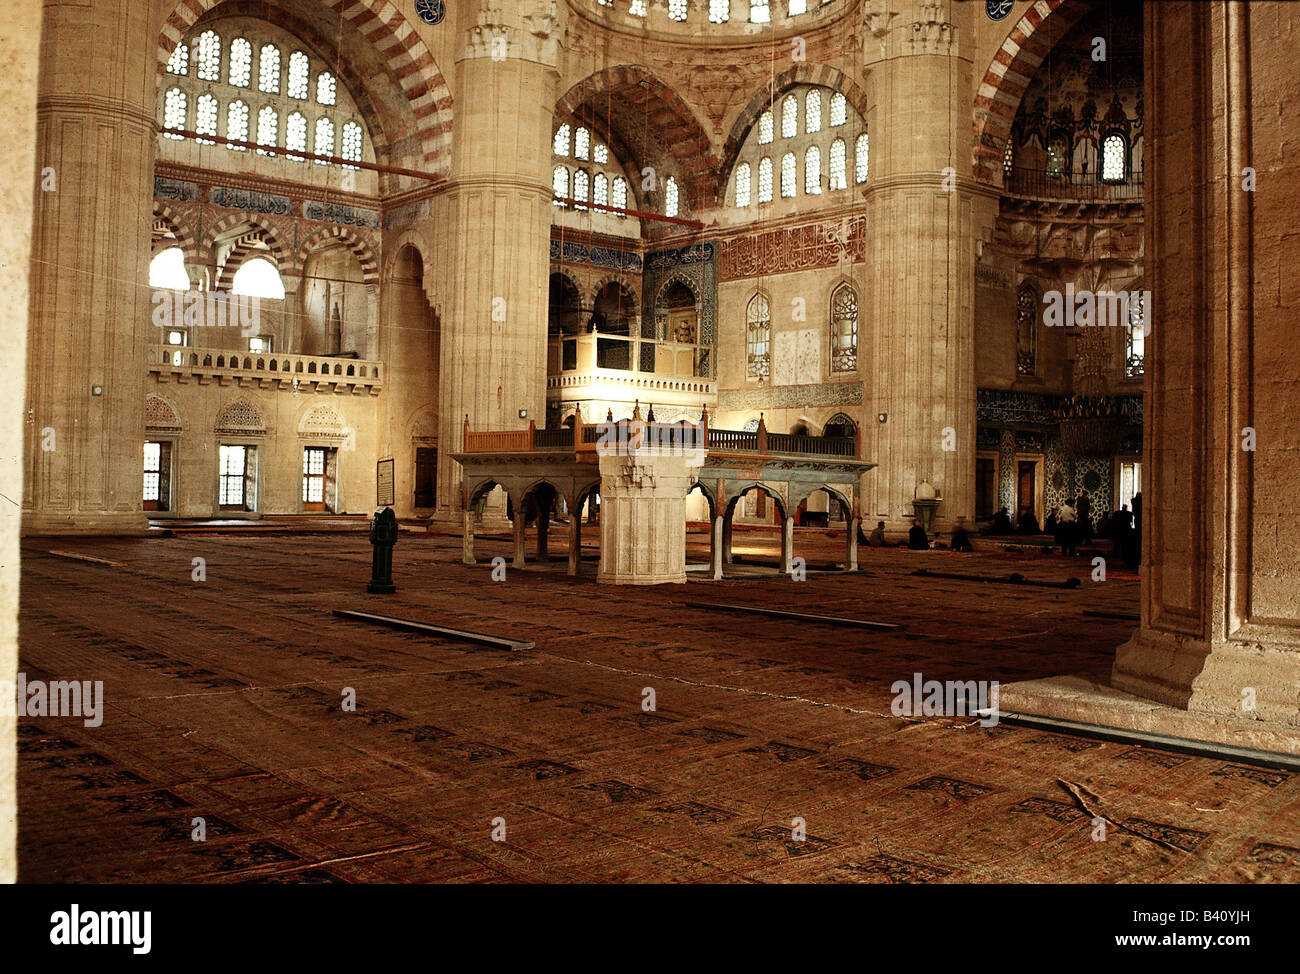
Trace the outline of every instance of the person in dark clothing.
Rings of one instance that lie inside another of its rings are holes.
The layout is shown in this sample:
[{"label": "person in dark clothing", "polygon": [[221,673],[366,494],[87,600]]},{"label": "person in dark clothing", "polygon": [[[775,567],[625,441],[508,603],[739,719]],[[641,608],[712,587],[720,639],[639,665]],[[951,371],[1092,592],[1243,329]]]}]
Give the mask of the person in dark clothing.
[{"label": "person in dark clothing", "polygon": [[872,547],[885,547],[887,544],[884,533],[885,521],[878,521],[877,525],[868,539],[868,545]]},{"label": "person in dark clothing", "polygon": [[1140,491],[1132,498],[1133,524],[1132,528],[1127,534],[1124,552],[1124,559],[1126,566],[1133,570],[1138,570],[1141,562],[1142,497]]},{"label": "person in dark clothing", "polygon": [[1010,520],[1006,507],[1002,507],[996,513],[989,529],[988,533],[994,535],[1014,534],[1014,528]]},{"label": "person in dark clothing", "polygon": [[1079,496],[1077,508],[1077,519],[1079,537],[1085,542],[1091,542],[1093,538],[1093,526],[1091,518],[1091,498],[1085,489]]},{"label": "person in dark clothing", "polygon": [[909,531],[908,542],[908,547],[913,550],[928,550],[930,546],[929,540],[919,520],[914,520],[913,525]]},{"label": "person in dark clothing", "polygon": [[1055,537],[1057,526],[1058,514],[1059,508],[1053,507],[1046,518],[1044,526],[1044,532]]},{"label": "person in dark clothing", "polygon": [[955,552],[973,552],[973,547],[969,535],[963,526],[957,525],[952,529],[951,544],[951,550]]},{"label": "person in dark clothing", "polygon": [[1025,511],[1020,518],[1017,527],[1017,533],[1024,535],[1041,533],[1039,523],[1036,517],[1032,511]]}]

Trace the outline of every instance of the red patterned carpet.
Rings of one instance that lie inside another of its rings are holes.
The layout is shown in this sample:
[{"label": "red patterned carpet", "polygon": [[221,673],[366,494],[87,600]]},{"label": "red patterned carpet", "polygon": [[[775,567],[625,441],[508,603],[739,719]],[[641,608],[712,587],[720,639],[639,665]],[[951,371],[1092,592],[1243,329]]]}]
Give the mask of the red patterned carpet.
[{"label": "red patterned carpet", "polygon": [[[890,714],[890,684],[904,678],[1014,681],[1064,673],[1104,674],[1133,623],[1081,615],[1084,608],[1135,612],[1138,580],[1118,572],[1102,585],[1087,581],[1086,562],[1036,554],[864,551],[861,575],[809,574],[807,581],[757,576],[645,589],[605,587],[563,575],[563,562],[491,581],[489,565],[460,566],[458,538],[402,535],[396,554],[397,596],[365,596],[370,551],[363,534],[28,541],[23,552],[22,668],[29,678],[104,680],[107,705],[101,728],[67,717],[20,721],[20,871],[24,882],[1189,882],[1300,882],[1300,782],[1295,775],[1210,759],[961,719],[899,719]],[[514,654],[339,620],[332,608],[358,608],[533,640],[537,649]],[[686,607],[698,599],[900,622],[903,632],[882,633]],[[1085,579],[1077,591],[914,577],[916,567],[1061,579],[1070,571]],[[815,565],[839,554],[842,542],[808,529],[797,534],[796,551]],[[49,556],[50,547],[126,563],[116,568]],[[737,548],[753,558],[775,537],[737,533]],[[508,553],[506,540],[482,539],[479,559]],[[1105,841],[1094,841],[1093,813],[1109,819]],[[206,559],[206,582],[191,581],[193,558]],[[653,688],[658,709],[642,711],[644,689]],[[194,819],[204,819],[206,841],[192,841]],[[341,705],[347,687],[355,691],[356,710]]]}]

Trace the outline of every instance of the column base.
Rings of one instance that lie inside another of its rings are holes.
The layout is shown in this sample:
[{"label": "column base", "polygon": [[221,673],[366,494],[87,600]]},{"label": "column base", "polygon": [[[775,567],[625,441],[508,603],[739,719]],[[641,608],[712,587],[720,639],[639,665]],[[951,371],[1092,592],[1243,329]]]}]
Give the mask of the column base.
[{"label": "column base", "polygon": [[1300,756],[1300,728],[1275,725],[1241,716],[1225,716],[1194,712],[1139,697],[1112,686],[1079,676],[1064,676],[1002,685],[999,689],[997,707],[1001,717],[1031,716],[1071,722],[1099,732],[1120,731],[1149,738],[1148,746],[1196,742],[1249,751],[1295,756]]},{"label": "column base", "polygon": [[1254,641],[1226,641],[1213,642],[1143,628],[1117,650],[1111,681],[1115,688],[1164,705],[1207,716],[1234,719],[1300,733],[1300,708],[1295,689],[1300,685],[1300,645],[1279,645]]},{"label": "column base", "polygon": [[21,536],[80,535],[130,535],[143,536],[149,533],[148,515],[142,512],[87,512],[71,514],[62,514],[23,512]]}]

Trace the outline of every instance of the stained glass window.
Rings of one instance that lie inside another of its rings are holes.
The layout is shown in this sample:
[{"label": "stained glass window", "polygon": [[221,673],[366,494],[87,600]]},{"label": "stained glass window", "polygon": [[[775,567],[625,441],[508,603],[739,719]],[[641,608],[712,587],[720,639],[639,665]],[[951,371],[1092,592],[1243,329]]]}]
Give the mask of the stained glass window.
[{"label": "stained glass window", "polygon": [[832,372],[850,372],[855,370],[857,366],[858,311],[856,291],[847,284],[842,284],[832,293],[831,308],[831,352]]},{"label": "stained glass window", "polygon": [[766,297],[761,294],[755,294],[748,305],[746,338],[747,342],[747,378],[766,378],[770,373],[770,346],[771,328],[770,309]]}]

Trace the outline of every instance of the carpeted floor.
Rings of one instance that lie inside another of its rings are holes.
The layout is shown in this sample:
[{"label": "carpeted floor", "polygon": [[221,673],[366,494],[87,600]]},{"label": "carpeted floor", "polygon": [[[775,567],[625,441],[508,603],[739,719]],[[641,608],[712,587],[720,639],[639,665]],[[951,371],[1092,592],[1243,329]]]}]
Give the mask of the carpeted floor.
[{"label": "carpeted floor", "polygon": [[[861,575],[810,573],[805,582],[759,575],[649,588],[608,588],[563,575],[563,561],[491,581],[491,565],[460,566],[458,538],[404,535],[395,551],[397,596],[365,596],[370,554],[364,535],[226,535],[138,539],[29,540],[24,548],[20,665],[29,678],[105,681],[104,725],[91,729],[72,717],[20,721],[20,879],[30,882],[514,882],[1300,882],[1300,782],[1295,775],[1210,759],[960,719],[900,719],[890,715],[890,684],[902,678],[1014,681],[1071,672],[1102,676],[1133,623],[1081,615],[1084,609],[1136,611],[1138,579],[1120,571],[1094,585],[1088,561],[1033,554],[863,551]],[[332,608],[359,608],[537,641],[535,651],[506,653],[336,619]],[[692,600],[744,603],[903,623],[903,632],[882,633],[685,607]],[[914,577],[917,567],[1085,580],[1077,591]],[[841,556],[842,541],[801,529],[795,548],[813,566]],[[775,556],[775,537],[737,532],[736,548],[752,561]],[[118,568],[50,556],[51,547],[126,563]],[[479,560],[510,553],[507,539],[480,539]],[[192,581],[194,558],[205,559],[206,581]],[[693,538],[691,560],[704,561],[703,537]],[[1111,821],[1097,842],[1093,814]],[[205,841],[192,840],[195,818],[203,819]],[[642,710],[647,687],[658,709]]]}]

